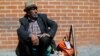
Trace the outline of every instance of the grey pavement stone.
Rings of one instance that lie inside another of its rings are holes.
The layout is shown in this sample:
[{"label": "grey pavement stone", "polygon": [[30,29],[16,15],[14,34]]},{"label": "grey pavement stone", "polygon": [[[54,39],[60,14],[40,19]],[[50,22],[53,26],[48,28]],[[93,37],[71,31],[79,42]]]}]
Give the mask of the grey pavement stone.
[{"label": "grey pavement stone", "polygon": [[[100,46],[97,46],[92,45],[88,46],[81,46],[77,48],[78,52],[78,56],[100,56]],[[13,51],[0,51],[0,56],[16,56],[15,52]],[[51,56],[57,56],[57,54],[51,54]]]},{"label": "grey pavement stone", "polygon": [[78,56],[100,56],[100,46],[81,46],[83,47],[78,47]]}]

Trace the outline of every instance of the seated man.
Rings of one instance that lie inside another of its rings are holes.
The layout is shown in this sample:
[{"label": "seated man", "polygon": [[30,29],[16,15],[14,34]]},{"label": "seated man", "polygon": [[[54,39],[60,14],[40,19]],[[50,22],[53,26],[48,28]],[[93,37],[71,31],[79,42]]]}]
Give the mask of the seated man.
[{"label": "seated man", "polygon": [[41,14],[36,12],[38,12],[37,8],[38,9],[36,5],[34,4],[27,6],[24,10],[24,12],[26,12],[25,16],[20,19],[19,18],[20,24],[20,26],[17,31],[19,41],[18,45],[16,49],[16,52],[17,56],[49,56],[51,55],[47,55],[45,54],[49,45],[51,44],[51,40],[52,41],[55,34],[57,30],[57,24],[53,21],[49,19],[48,19],[46,14]]}]

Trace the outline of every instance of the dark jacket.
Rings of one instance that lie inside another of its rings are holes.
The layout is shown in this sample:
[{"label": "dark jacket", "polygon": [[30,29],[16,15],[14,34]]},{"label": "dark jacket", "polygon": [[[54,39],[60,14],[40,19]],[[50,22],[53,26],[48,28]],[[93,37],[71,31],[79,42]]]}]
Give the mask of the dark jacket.
[{"label": "dark jacket", "polygon": [[[27,16],[22,17],[24,18],[19,19],[20,23],[20,26],[17,30],[18,38],[19,42],[17,48],[16,47],[16,52],[17,56],[31,56],[32,51],[31,53],[32,46],[32,43],[31,43],[29,35],[30,33],[28,31],[29,23],[29,19],[28,21]],[[41,18],[39,19],[37,19],[38,24],[42,33],[49,33],[50,35],[50,39],[54,39],[53,38],[57,30],[57,24],[53,21],[49,19],[48,19],[46,14],[39,14],[37,15]],[[49,26],[50,29],[48,29]]]}]

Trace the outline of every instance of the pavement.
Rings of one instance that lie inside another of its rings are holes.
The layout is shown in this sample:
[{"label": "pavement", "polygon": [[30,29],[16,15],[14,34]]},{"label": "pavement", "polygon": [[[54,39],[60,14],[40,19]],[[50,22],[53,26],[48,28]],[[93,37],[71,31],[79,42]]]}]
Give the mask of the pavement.
[{"label": "pavement", "polygon": [[[78,52],[77,56],[100,56],[100,46],[97,46],[92,45],[88,46],[83,46],[77,47]],[[13,51],[9,51],[11,50],[7,51],[6,50],[4,51],[0,50],[0,56],[16,56],[15,52]],[[56,51],[55,54],[51,54],[51,56],[58,56]]]}]

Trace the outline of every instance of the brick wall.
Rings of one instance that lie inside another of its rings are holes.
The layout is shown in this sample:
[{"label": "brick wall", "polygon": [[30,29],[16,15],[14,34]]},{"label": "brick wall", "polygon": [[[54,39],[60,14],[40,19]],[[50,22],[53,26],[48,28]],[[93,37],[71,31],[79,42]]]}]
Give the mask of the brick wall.
[{"label": "brick wall", "polygon": [[[75,34],[77,38],[76,37],[77,43],[77,45],[86,45],[91,44],[100,45],[100,36],[99,38],[100,34],[100,0],[35,0],[35,2],[39,8],[39,12],[44,13],[45,13],[49,16],[48,17],[57,22],[58,26],[58,30],[55,37],[56,42],[57,42],[63,38],[65,35],[67,31],[67,33],[69,32],[69,28],[73,23],[75,30]],[[16,30],[19,26],[19,21],[18,23],[19,18],[23,16],[24,15],[23,8],[24,10],[24,5],[25,1],[23,0],[0,0],[0,50],[5,49],[15,49],[16,47],[18,42],[17,37]]]}]

